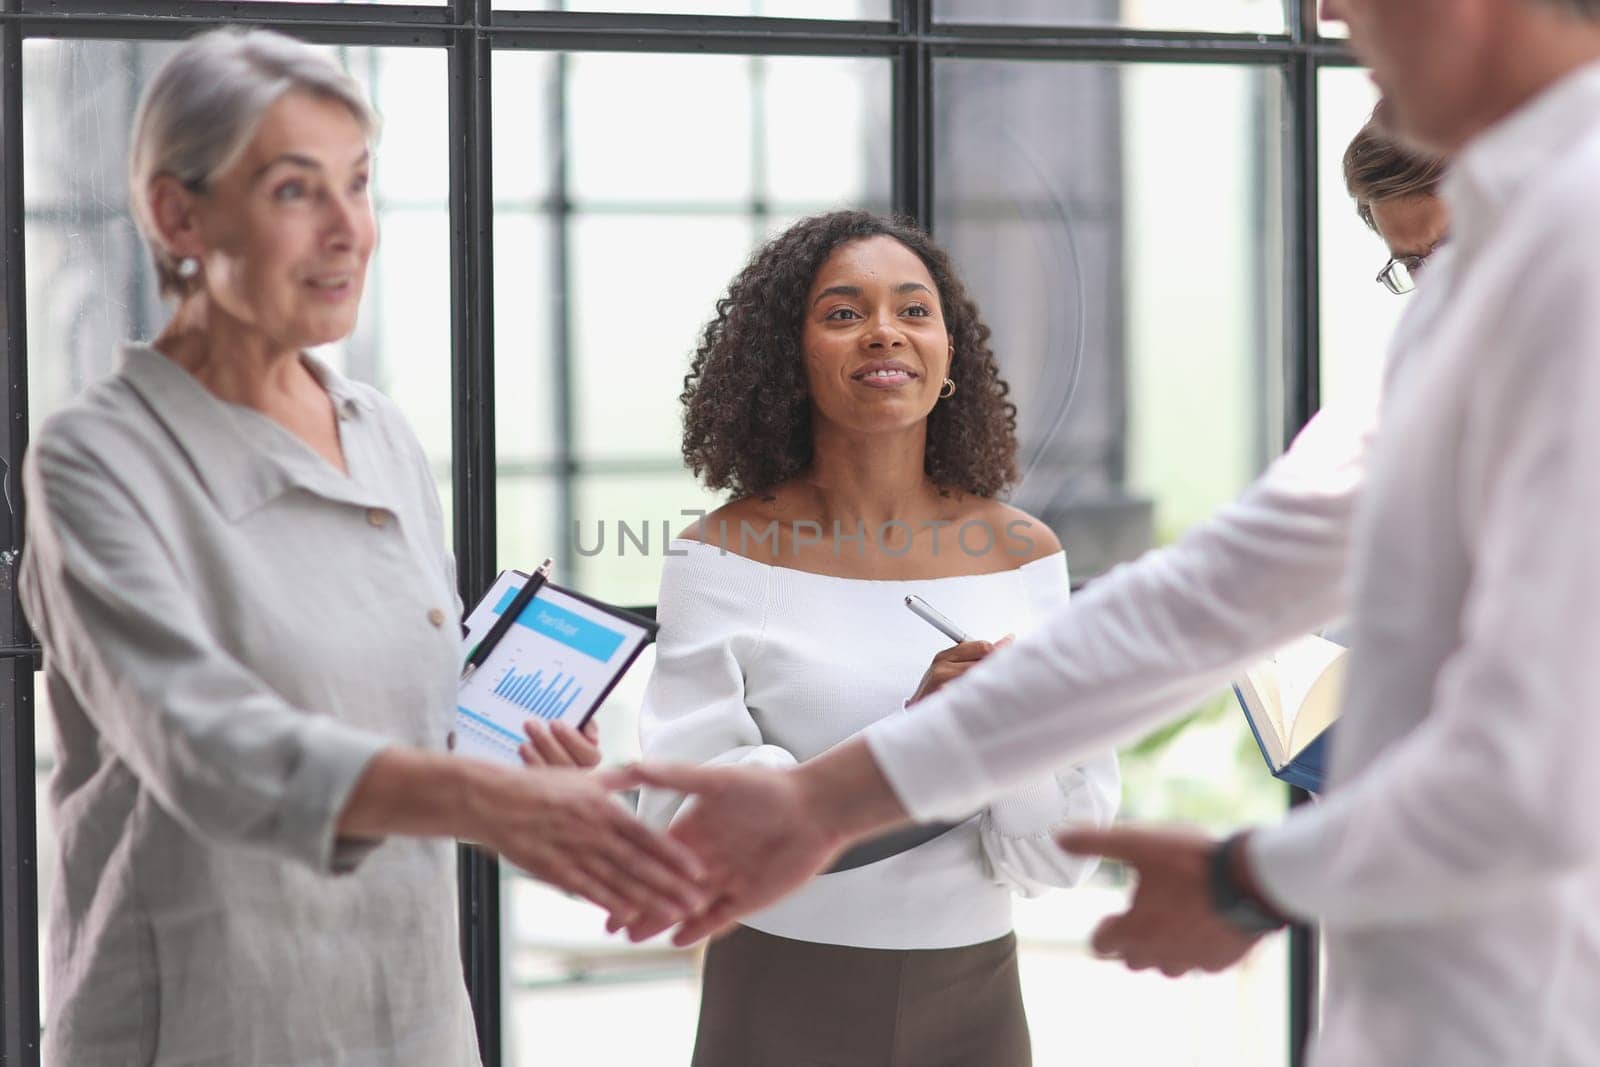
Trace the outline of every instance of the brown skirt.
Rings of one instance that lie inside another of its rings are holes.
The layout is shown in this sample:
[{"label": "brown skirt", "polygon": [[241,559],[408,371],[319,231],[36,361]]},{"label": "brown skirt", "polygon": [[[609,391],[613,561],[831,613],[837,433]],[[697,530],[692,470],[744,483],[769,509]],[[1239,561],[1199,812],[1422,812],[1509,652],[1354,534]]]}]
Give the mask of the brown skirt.
[{"label": "brown skirt", "polygon": [[1031,1067],[1031,1046],[1018,975],[1015,935],[961,948],[926,950],[882,950],[814,943],[784,938],[740,926],[707,949],[694,1067]]}]

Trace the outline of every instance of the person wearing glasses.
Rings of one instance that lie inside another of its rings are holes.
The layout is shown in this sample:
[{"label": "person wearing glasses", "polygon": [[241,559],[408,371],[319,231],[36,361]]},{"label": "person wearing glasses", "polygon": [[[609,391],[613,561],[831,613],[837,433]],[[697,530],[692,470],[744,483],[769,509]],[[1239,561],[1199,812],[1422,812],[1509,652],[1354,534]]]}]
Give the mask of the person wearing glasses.
[{"label": "person wearing glasses", "polygon": [[[1367,480],[1367,459],[1376,420],[1376,398],[1354,398],[1316,413],[1285,453],[1237,499],[1175,543],[1098,579],[1044,625],[1042,639],[1000,651],[921,704],[939,711],[937,723],[919,716],[886,721],[797,769],[776,774],[737,769],[642,765],[631,772],[641,784],[695,793],[695,802],[674,822],[673,834],[696,848],[725,887],[718,905],[680,928],[675,940],[688,944],[793,891],[843,847],[916,815],[934,819],[943,794],[989,792],[1008,762],[1051,749],[1058,729],[1074,752],[1131,741],[1179,710],[1191,707],[1221,688],[1239,667],[1296,637],[1328,625],[1346,614],[1345,581],[1358,500]],[[1400,148],[1383,133],[1380,114],[1359,132],[1347,157],[1347,185],[1359,214],[1389,246],[1386,287],[1406,291],[1448,230],[1448,212],[1437,194],[1442,170],[1437,160]],[[1018,708],[1018,692],[1061,713],[975,740],[964,723],[987,722],[992,707]],[[650,937],[670,924],[647,916],[629,927],[631,937]]]},{"label": "person wearing glasses", "polygon": [[1414,291],[1417,277],[1449,236],[1449,209],[1439,192],[1446,169],[1444,161],[1412,151],[1381,132],[1385,108],[1382,101],[1348,147],[1343,158],[1343,172],[1348,191],[1354,199],[1359,217],[1386,243],[1391,255],[1375,279],[1396,296]]},{"label": "person wearing glasses", "polygon": [[99,1064],[478,1064],[480,1055],[459,956],[455,838],[484,844],[535,875],[620,913],[699,905],[694,857],[623,812],[601,778],[569,771],[498,767],[447,752],[463,654],[455,579],[429,462],[396,405],[373,388],[348,380],[306,350],[350,335],[377,232],[368,190],[377,120],[358,84],[327,54],[275,33],[217,31],[186,42],[154,76],[139,104],[132,136],[129,200],[174,314],[153,342],[125,345],[118,370],[47,419],[26,456],[27,542],[20,575],[21,598],[44,651],[44,678],[61,754],[48,799],[59,829],[59,873],[49,911],[46,1063],[63,1067]]}]

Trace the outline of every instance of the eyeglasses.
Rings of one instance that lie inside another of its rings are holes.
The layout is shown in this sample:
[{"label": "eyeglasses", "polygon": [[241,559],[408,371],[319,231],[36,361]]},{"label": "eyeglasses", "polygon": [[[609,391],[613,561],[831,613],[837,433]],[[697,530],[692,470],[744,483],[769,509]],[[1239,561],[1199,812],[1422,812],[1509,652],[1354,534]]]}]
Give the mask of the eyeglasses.
[{"label": "eyeglasses", "polygon": [[1425,264],[1427,257],[1417,256],[1391,257],[1375,279],[1394,295],[1402,295],[1412,292],[1415,288],[1415,276]]},{"label": "eyeglasses", "polygon": [[1429,259],[1444,244],[1441,242],[1422,256],[1399,256],[1391,257],[1374,279],[1381,284],[1390,292],[1396,295],[1402,295],[1412,292],[1416,286],[1416,279]]}]

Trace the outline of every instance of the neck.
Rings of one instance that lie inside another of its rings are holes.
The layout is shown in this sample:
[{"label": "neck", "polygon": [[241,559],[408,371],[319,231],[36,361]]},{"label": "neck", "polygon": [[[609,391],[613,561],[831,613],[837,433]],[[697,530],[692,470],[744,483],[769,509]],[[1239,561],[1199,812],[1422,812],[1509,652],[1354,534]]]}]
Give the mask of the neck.
[{"label": "neck", "polygon": [[307,375],[297,348],[285,347],[229,314],[202,292],[186,297],[171,320],[153,343],[153,347],[198,379],[212,393],[225,401],[265,411],[274,406],[274,401],[296,393]]},{"label": "neck", "polygon": [[1476,100],[1471,103],[1449,151],[1454,152],[1528,104],[1569,75],[1600,59],[1600,22],[1571,15],[1554,7],[1535,4],[1515,7],[1495,29],[1495,45],[1480,70]]},{"label": "neck", "polygon": [[819,516],[825,525],[836,520],[848,527],[860,520],[873,530],[893,520],[915,523],[926,517],[937,497],[937,489],[924,472],[926,433],[925,421],[909,429],[888,434],[860,434],[820,427],[815,437],[812,466],[803,480],[819,498],[823,514]]}]

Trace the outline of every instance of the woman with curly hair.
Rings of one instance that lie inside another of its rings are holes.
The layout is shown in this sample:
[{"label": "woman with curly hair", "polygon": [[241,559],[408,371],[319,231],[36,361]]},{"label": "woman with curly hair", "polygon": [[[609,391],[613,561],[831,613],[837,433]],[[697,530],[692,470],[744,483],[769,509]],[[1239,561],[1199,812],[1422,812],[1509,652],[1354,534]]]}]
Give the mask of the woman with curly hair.
[{"label": "woman with curly hair", "polygon": [[[981,661],[999,645],[976,639],[954,644],[905,609],[905,597],[917,593],[974,635],[998,638],[1029,626],[1069,595],[1066,563],[1057,538],[1040,523],[996,498],[1016,478],[1015,410],[988,345],[989,331],[942,250],[912,225],[857,211],[804,219],[758,251],[718,304],[686,379],[684,455],[697,476],[733,498],[676,540],[662,570],[658,656],[641,713],[642,751],[652,761],[791,767],[825,751],[886,715],[917,714],[916,702]],[[1094,864],[1062,853],[1050,835],[1065,822],[1109,823],[1119,797],[1116,759],[1109,753],[1031,783],[960,824],[894,853],[883,844],[746,922],[708,948],[694,1067],[891,1066],[1023,1067],[1031,1061],[1009,900],[1084,881]],[[639,810],[646,823],[666,826],[684,801],[680,794],[646,789]]]}]

